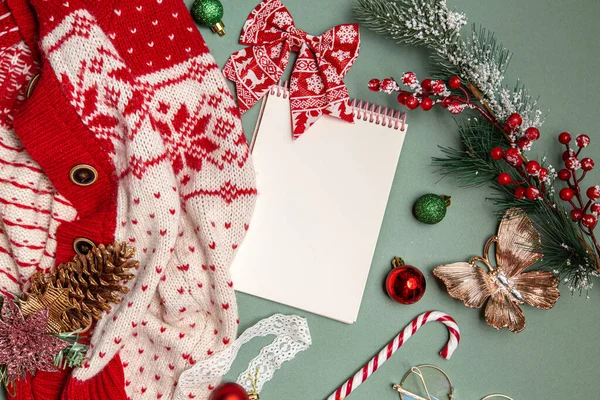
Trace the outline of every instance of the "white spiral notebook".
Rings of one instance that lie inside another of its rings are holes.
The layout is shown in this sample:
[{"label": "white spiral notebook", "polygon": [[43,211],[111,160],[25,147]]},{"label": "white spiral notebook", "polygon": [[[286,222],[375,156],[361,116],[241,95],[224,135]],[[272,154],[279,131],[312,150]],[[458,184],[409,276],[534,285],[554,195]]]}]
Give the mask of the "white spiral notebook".
[{"label": "white spiral notebook", "polygon": [[255,211],[246,237],[234,261],[232,272],[236,290],[347,323],[356,321],[385,210],[407,128],[405,114],[360,102],[353,101],[356,122],[352,124],[325,115],[295,141],[292,136],[290,107],[287,88],[275,86],[264,101],[252,144],[252,150],[257,176],[258,197]]}]

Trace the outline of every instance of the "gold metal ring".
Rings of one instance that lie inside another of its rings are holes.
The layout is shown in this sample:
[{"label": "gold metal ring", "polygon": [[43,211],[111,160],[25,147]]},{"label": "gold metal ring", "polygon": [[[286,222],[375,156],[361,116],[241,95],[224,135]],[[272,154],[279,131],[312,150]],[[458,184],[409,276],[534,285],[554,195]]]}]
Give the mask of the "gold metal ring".
[{"label": "gold metal ring", "polygon": [[[75,166],[71,169],[69,174],[70,180],[74,183],[79,186],[89,186],[96,182],[98,178],[98,173],[96,169],[92,166],[87,164],[80,164]],[[88,175],[79,175],[84,172]]]},{"label": "gold metal ring", "polygon": [[84,243],[90,246],[90,250],[92,249],[91,248],[95,247],[95,243],[91,240],[87,238],[81,237],[77,238],[73,241],[73,248],[76,253],[82,255],[86,255],[87,253],[78,248],[80,244]]}]

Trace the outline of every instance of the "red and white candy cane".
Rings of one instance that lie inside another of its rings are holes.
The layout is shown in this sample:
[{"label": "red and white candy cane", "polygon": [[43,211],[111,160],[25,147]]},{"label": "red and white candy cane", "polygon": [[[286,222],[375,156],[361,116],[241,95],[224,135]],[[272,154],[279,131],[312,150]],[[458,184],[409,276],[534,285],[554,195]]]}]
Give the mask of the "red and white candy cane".
[{"label": "red and white candy cane", "polygon": [[425,324],[432,321],[437,321],[443,323],[447,328],[449,332],[449,339],[446,345],[439,354],[444,358],[449,360],[458,346],[460,339],[460,332],[455,320],[450,316],[444,313],[437,311],[431,311],[420,315],[416,318],[397,336],[370,361],[331,395],[326,400],[341,400],[347,397],[361,384],[365,381],[407,341],[412,336]]}]

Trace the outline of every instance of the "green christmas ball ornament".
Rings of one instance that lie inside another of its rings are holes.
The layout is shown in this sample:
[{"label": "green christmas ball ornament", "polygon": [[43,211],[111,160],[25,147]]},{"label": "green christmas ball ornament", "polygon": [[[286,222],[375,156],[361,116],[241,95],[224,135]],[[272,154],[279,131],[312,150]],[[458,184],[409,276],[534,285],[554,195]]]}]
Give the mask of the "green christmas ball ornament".
[{"label": "green christmas ball ornament", "polygon": [[224,23],[222,22],[223,12],[223,6],[219,0],[195,0],[192,6],[191,11],[193,17],[196,22],[203,25],[210,26],[213,31],[221,36],[225,36]]},{"label": "green christmas ball ornament", "polygon": [[440,195],[430,193],[419,198],[415,204],[413,209],[415,217],[421,222],[427,224],[436,224],[443,220],[446,214],[447,208],[451,205],[450,196]]}]

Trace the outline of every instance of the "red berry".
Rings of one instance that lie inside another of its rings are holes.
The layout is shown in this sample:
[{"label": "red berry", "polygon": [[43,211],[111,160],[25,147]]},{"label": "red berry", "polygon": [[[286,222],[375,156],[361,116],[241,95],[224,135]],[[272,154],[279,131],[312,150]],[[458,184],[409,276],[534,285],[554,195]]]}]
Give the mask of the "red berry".
[{"label": "red berry", "polygon": [[573,209],[570,213],[571,220],[574,222],[577,222],[581,220],[583,216],[583,214],[581,210],[577,209]]},{"label": "red berry", "polygon": [[462,113],[465,109],[465,105],[459,101],[452,101],[448,107],[448,111],[452,114],[458,114]]},{"label": "red berry", "polygon": [[408,97],[410,94],[408,92],[404,91],[400,91],[400,92],[397,98],[398,102],[403,105],[406,105],[406,101]]},{"label": "red berry", "polygon": [[560,198],[565,201],[567,201],[571,200],[574,196],[575,194],[574,190],[573,190],[569,188],[563,188],[560,192]]},{"label": "red berry", "polygon": [[562,132],[558,137],[559,142],[566,145],[566,144],[570,143],[571,139],[571,135],[567,132]]},{"label": "red berry", "polygon": [[415,87],[418,83],[416,74],[413,72],[405,72],[402,77],[402,83],[406,86],[411,87]]},{"label": "red berry", "polygon": [[518,149],[514,148],[510,148],[506,150],[504,158],[508,164],[514,167],[519,167],[522,163],[523,161],[521,157],[520,152]]},{"label": "red berry", "polygon": [[587,147],[590,143],[591,141],[589,136],[584,134],[580,135],[579,134],[576,138],[576,143],[578,147],[583,148]]},{"label": "red berry", "polygon": [[434,105],[434,102],[429,97],[426,97],[422,98],[420,106],[422,110],[426,111],[431,110],[431,109]]},{"label": "red berry", "polygon": [[449,87],[453,89],[457,89],[461,87],[461,81],[459,77],[455,75],[450,78],[448,82]]},{"label": "red berry", "polygon": [[534,187],[528,187],[525,192],[526,197],[531,200],[535,200],[539,198],[540,193],[538,189]]},{"label": "red berry", "polygon": [[581,160],[581,168],[585,171],[589,171],[593,169],[595,165],[594,161],[590,158],[585,158]]},{"label": "red berry", "polygon": [[565,165],[568,169],[573,170],[573,171],[578,169],[581,168],[581,164],[579,160],[575,157],[571,157],[565,161]]},{"label": "red berry", "polygon": [[600,198],[600,185],[596,185],[589,188],[588,189],[586,192],[587,197],[593,200],[596,200]]},{"label": "red berry", "polygon": [[506,185],[510,184],[512,180],[510,175],[507,173],[501,173],[497,178],[498,183],[503,186]]},{"label": "red berry", "polygon": [[549,171],[545,168],[541,168],[539,172],[539,179],[543,180],[547,178],[549,174]]},{"label": "red berry", "polygon": [[591,205],[590,210],[593,214],[597,215],[600,214],[600,203],[596,202]]},{"label": "red berry", "polygon": [[567,160],[571,157],[575,155],[574,151],[570,149],[571,150],[566,150],[566,151],[562,153],[562,157],[563,161],[565,161]]},{"label": "red berry", "polygon": [[534,160],[532,160],[527,162],[525,167],[527,172],[531,175],[535,175],[534,176],[538,175],[541,168],[540,163]]},{"label": "red berry", "polygon": [[561,169],[558,173],[558,175],[559,179],[563,181],[567,181],[570,179],[572,175],[571,171],[570,171],[566,169]]},{"label": "red berry", "polygon": [[380,90],[388,94],[398,90],[398,88],[399,88],[397,83],[394,79],[390,78],[386,78],[381,81]]},{"label": "red berry", "polygon": [[447,108],[449,107],[452,101],[451,97],[447,97],[443,99],[441,105],[442,107]]},{"label": "red berry", "polygon": [[525,136],[531,141],[535,141],[539,139],[540,137],[540,132],[538,128],[534,127],[528,127],[525,132]]},{"label": "red berry", "polygon": [[520,199],[524,199],[525,197],[525,188],[521,187],[519,187],[515,190],[514,194],[516,198]]},{"label": "red berry", "polygon": [[446,86],[444,82],[440,80],[434,80],[433,82],[432,80],[431,86],[432,92],[437,95],[439,95],[446,91]]},{"label": "red berry", "polygon": [[517,145],[520,149],[529,150],[531,146],[531,141],[525,137],[522,137],[517,140]]},{"label": "red berry", "polygon": [[492,149],[490,154],[493,159],[499,161],[497,160],[501,160],[504,156],[504,151],[501,147],[497,147]]},{"label": "red berry", "polygon": [[424,80],[423,80],[421,84],[422,89],[427,92],[430,91],[431,91],[432,80],[428,78]]},{"label": "red berry", "polygon": [[592,214],[587,214],[583,216],[582,220],[582,224],[587,227],[591,229],[593,229],[596,225],[598,221],[597,217]]},{"label": "red berry", "polygon": [[512,113],[508,118],[506,122],[506,125],[511,129],[509,130],[513,131],[519,128],[522,124],[522,119],[521,115],[517,113]]},{"label": "red berry", "polygon": [[374,92],[378,92],[380,89],[381,82],[380,80],[375,78],[376,79],[371,79],[368,84],[369,91],[370,90]]},{"label": "red berry", "polygon": [[405,103],[406,107],[412,110],[417,109],[415,108],[419,107],[419,101],[416,97],[412,96],[409,95],[406,99]]}]

